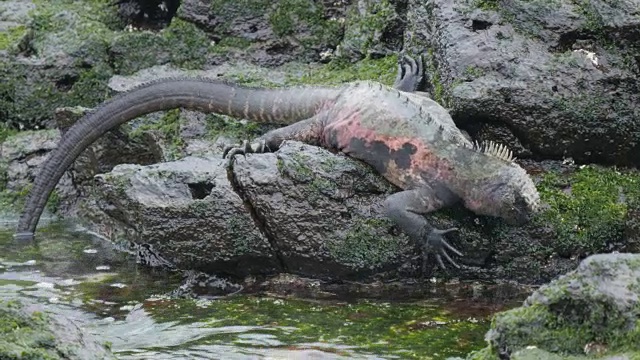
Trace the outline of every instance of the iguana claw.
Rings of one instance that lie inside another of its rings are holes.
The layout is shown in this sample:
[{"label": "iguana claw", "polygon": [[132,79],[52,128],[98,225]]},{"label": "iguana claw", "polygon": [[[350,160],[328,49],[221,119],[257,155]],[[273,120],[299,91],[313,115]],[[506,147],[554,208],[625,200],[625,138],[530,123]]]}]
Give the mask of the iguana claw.
[{"label": "iguana claw", "polygon": [[443,230],[433,228],[427,236],[425,241],[422,246],[423,266],[423,273],[425,272],[428,255],[430,253],[434,253],[440,267],[445,271],[446,267],[441,257],[443,257],[456,268],[461,268],[450,256],[447,251],[450,251],[459,256],[464,256],[461,252],[447,242],[444,235],[450,232],[458,231],[458,228],[451,228]]},{"label": "iguana claw", "polygon": [[233,145],[229,145],[224,148],[222,157],[232,159],[236,155],[245,155],[249,153],[263,153],[271,151],[266,144],[265,140],[259,140],[251,145],[248,140],[244,140],[240,146],[239,144]]}]

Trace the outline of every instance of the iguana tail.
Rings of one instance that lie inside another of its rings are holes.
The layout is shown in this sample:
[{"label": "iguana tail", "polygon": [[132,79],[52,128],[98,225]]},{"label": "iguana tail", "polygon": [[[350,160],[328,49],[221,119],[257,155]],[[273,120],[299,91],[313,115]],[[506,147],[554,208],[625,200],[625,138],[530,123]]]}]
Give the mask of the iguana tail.
[{"label": "iguana tail", "polygon": [[210,113],[215,113],[262,122],[289,124],[312,117],[326,104],[336,98],[340,89],[312,87],[278,89],[248,88],[220,81],[201,78],[174,78],[156,81],[142,85],[132,90],[114,97],[107,101],[75,123],[63,136],[58,145],[41,167],[28,197],[14,237],[26,241],[33,239],[35,229],[49,196],[66,170],[79,155],[106,132],[128,121],[143,115],[158,111],[182,108]]}]

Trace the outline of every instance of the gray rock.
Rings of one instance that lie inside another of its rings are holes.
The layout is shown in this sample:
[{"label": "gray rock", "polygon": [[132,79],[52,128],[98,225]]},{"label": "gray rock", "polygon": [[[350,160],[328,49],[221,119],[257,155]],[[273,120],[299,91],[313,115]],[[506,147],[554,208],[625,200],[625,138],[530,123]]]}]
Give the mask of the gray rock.
[{"label": "gray rock", "polygon": [[264,233],[268,236],[288,271],[298,274],[342,278],[379,272],[398,264],[403,258],[413,253],[413,246],[406,237],[395,232],[391,223],[384,216],[382,207],[383,199],[395,190],[381,176],[374,174],[368,166],[320,148],[296,142],[287,142],[277,153],[254,156],[238,157],[234,169],[236,189],[251,205]]},{"label": "gray rock", "polygon": [[637,320],[640,295],[640,254],[600,254],[585,258],[577,269],[543,286],[526,299],[522,307],[497,314],[486,337],[493,353],[507,355],[532,346],[554,353],[566,355],[596,355],[606,350],[609,355],[621,352],[640,352],[640,344],[638,338],[639,325]]},{"label": "gray rock", "polygon": [[450,107],[455,121],[475,136],[505,142],[520,156],[532,154],[544,158],[572,157],[575,161],[623,164],[640,164],[640,126],[638,122],[640,97],[637,87],[640,70],[634,58],[638,55],[637,37],[640,32],[640,19],[637,15],[639,0],[609,1],[592,1],[584,4],[565,1],[532,1],[519,0],[504,2],[465,0],[442,0],[434,2],[411,1],[409,6],[407,27],[415,30],[404,35],[411,51],[421,53],[429,49],[431,84],[437,98]]},{"label": "gray rock", "polygon": [[262,66],[276,66],[295,59],[319,60],[323,51],[333,51],[340,41],[343,31],[340,19],[344,19],[350,1],[319,1],[301,0],[257,1],[245,2],[240,6],[233,2],[213,2],[206,0],[183,0],[176,16],[207,30],[216,41],[239,48],[245,47],[251,50],[240,55]]},{"label": "gray rock", "polygon": [[237,157],[230,183],[222,159],[185,158],[179,161],[148,166],[118,165],[110,173],[97,176],[97,207],[109,216],[111,228],[137,242],[147,244],[159,255],[178,267],[239,275],[283,271],[320,277],[356,277],[396,267],[413,253],[413,247],[403,235],[399,235],[392,225],[381,213],[382,199],[394,189],[363,164],[319,148],[288,141],[278,153]]},{"label": "gray rock", "polygon": [[[5,174],[5,188],[11,191],[20,192],[24,190],[34,179],[40,166],[46,159],[48,152],[55,148],[60,138],[59,130],[44,130],[42,131],[29,131],[21,132],[8,138],[2,143],[0,143],[0,157]],[[63,177],[59,186],[69,181],[69,178]]]},{"label": "gray rock", "polygon": [[0,32],[8,31],[10,29],[14,27],[27,24],[29,12],[35,8],[35,4],[30,0],[6,0],[1,2],[0,3]]},{"label": "gray rock", "polygon": [[234,192],[221,159],[211,160],[189,157],[178,161],[147,166],[131,165],[118,165],[109,173],[96,176],[97,206],[109,216],[114,233],[127,233],[127,239],[146,244],[162,257],[182,269],[194,269],[212,273],[221,273],[245,275],[252,273],[266,273],[282,270],[275,252],[267,240],[259,231],[243,200]]},{"label": "gray rock", "polygon": [[347,57],[354,60],[360,60],[366,56],[381,57],[399,52],[402,47],[403,34],[406,24],[405,20],[408,0],[379,1],[375,0],[358,0],[350,7],[345,27],[345,34],[336,55]]}]

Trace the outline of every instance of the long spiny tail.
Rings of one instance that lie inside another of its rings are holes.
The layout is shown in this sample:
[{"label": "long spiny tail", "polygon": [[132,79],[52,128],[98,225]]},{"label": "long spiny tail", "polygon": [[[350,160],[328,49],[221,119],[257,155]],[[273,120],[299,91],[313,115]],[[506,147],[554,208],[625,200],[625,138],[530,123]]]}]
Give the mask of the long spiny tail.
[{"label": "long spiny tail", "polygon": [[312,117],[322,106],[336,98],[339,93],[338,89],[312,87],[302,88],[274,89],[248,88],[220,81],[200,78],[175,78],[161,80],[146,84],[108,100],[92,112],[79,120],[65,133],[57,147],[50,155],[40,170],[28,197],[14,237],[21,240],[31,240],[38,222],[48,198],[67,168],[90,145],[108,131],[128,121],[153,112],[181,108],[250,119],[255,121],[288,124]]}]

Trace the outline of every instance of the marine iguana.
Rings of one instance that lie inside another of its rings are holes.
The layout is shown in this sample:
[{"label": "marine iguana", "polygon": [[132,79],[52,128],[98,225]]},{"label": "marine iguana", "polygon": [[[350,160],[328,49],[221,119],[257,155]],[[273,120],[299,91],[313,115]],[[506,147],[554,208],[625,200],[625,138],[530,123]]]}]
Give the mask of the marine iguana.
[{"label": "marine iguana", "polygon": [[469,209],[477,214],[501,217],[513,224],[524,224],[539,207],[539,195],[530,177],[513,159],[511,153],[506,147],[489,142],[481,144],[471,142],[456,126],[446,109],[425,94],[414,92],[424,73],[422,62],[405,56],[400,64],[394,88],[372,81],[358,81],[335,87],[310,86],[276,89],[250,88],[223,81],[200,78],[169,78],[146,83],[106,101],[69,128],[40,170],[28,198],[14,238],[31,241],[48,197],[65,171],[86,148],[106,132],[136,117],[158,111],[179,108],[217,113],[259,122],[283,124],[287,126],[270,131],[251,142],[245,140],[242,145],[225,149],[223,157],[232,158],[237,154],[258,153],[276,151],[284,140],[296,140],[342,152],[369,165],[402,191],[390,195],[384,202],[387,216],[414,241],[422,247],[424,260],[433,251],[440,266],[445,268],[442,256],[454,266],[460,267],[448,253],[463,254],[445,241],[444,234],[458,229],[454,228],[441,230],[434,227],[422,216],[460,201]]}]

